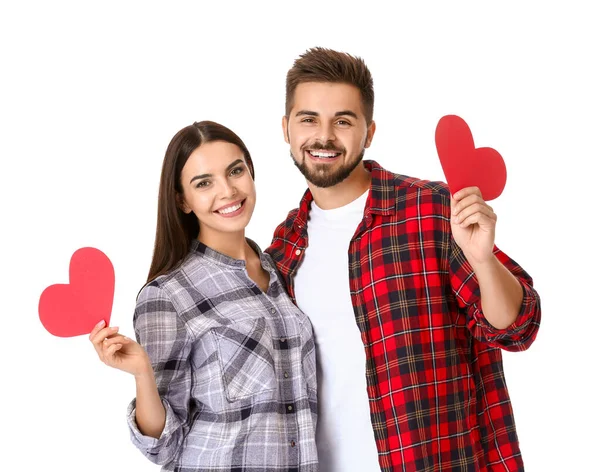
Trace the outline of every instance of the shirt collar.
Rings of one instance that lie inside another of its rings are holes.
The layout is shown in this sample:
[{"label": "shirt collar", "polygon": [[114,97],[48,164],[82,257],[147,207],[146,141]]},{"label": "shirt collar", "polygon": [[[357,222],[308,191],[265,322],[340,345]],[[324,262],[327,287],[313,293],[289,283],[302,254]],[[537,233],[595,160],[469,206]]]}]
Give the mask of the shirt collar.
[{"label": "shirt collar", "polygon": [[[242,269],[246,267],[246,263],[244,260],[236,259],[215,250],[207,246],[196,239],[191,241],[190,253],[200,254],[202,256],[219,265]],[[259,246],[255,242],[248,238],[245,239],[251,247],[260,257],[263,267],[270,267],[268,260],[264,255]]]}]

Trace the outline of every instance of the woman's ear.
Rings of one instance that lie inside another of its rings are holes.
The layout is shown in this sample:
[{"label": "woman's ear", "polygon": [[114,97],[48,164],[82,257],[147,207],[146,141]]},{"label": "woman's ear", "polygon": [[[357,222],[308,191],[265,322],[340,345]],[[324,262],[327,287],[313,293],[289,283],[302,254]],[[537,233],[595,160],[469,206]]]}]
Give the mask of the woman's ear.
[{"label": "woman's ear", "polygon": [[191,209],[187,204],[184,197],[182,193],[177,193],[176,196],[177,204],[180,209],[186,214],[187,214],[191,213]]}]

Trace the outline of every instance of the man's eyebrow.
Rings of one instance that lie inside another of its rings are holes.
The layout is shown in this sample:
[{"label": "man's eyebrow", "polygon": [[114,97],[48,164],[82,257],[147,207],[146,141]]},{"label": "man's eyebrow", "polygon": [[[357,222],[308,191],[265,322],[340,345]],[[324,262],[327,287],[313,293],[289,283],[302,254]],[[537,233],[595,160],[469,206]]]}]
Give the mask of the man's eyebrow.
[{"label": "man's eyebrow", "polygon": [[[356,113],[350,110],[345,110],[337,112],[336,112],[334,116],[336,117],[345,116],[349,116],[358,119],[358,117]],[[300,115],[311,116],[318,116],[320,115],[316,112],[307,110],[301,110],[296,113],[296,116],[302,116]]]},{"label": "man's eyebrow", "polygon": [[313,111],[303,110],[301,110],[297,112],[295,116],[305,115],[312,116],[318,116],[318,113]]},{"label": "man's eyebrow", "polygon": [[[212,177],[212,174],[201,174],[203,175],[198,175],[193,177],[190,181],[190,184],[196,180],[203,179],[208,177]],[[244,162],[243,161],[242,159],[237,159],[237,160],[231,163],[226,169],[226,171],[228,171],[240,163]]]},{"label": "man's eyebrow", "polygon": [[358,119],[358,117],[356,113],[350,110],[343,110],[345,111],[340,111],[335,113],[336,118],[337,117],[342,116],[350,116],[356,119]]}]

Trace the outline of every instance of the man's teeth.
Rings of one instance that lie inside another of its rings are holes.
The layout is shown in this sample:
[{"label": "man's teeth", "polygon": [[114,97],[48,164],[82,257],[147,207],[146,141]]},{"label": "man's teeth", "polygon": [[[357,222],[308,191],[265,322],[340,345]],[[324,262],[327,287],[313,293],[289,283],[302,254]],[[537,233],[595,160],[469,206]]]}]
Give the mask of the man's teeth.
[{"label": "man's teeth", "polygon": [[339,153],[333,152],[323,152],[313,151],[309,151],[314,157],[325,158],[332,158],[337,156],[338,154]]},{"label": "man's teeth", "polygon": [[238,210],[243,205],[240,203],[233,206],[225,208],[226,209],[219,210],[217,211],[221,214],[226,214],[231,213]]}]

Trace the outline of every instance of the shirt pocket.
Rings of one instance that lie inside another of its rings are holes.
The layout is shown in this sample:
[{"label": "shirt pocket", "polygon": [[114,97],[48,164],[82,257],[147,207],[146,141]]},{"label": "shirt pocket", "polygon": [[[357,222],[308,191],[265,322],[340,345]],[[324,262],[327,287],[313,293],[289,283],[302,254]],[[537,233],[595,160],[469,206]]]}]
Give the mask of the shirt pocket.
[{"label": "shirt pocket", "polygon": [[275,371],[275,365],[272,353],[272,336],[263,317],[220,327],[212,330],[216,343],[218,356],[227,400],[233,402],[246,399],[258,394],[262,394],[276,390],[277,386]]}]

